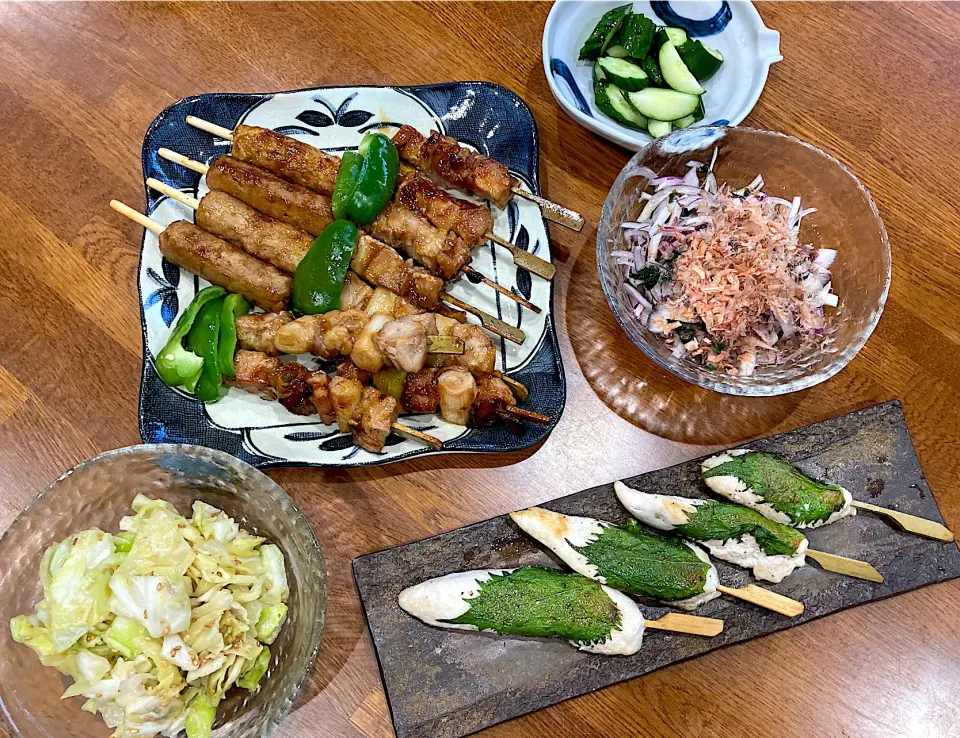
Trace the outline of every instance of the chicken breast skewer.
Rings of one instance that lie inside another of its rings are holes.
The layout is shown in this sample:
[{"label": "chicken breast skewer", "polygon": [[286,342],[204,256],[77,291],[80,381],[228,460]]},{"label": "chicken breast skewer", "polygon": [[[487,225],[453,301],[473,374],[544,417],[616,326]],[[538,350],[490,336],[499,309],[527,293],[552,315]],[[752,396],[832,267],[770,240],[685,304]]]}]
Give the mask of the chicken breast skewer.
[{"label": "chicken breast skewer", "polygon": [[511,519],[523,530],[548,548],[576,572],[631,595],[646,596],[685,610],[693,610],[725,593],[792,618],[804,612],[802,603],[753,585],[742,588],[729,588],[720,584],[717,571],[704,551],[694,543],[656,534],[632,521],[623,527],[591,518],[565,515],[537,507],[510,513]]},{"label": "chicken breast skewer", "polygon": [[752,570],[757,578],[776,583],[781,581],[797,568],[804,566],[806,556],[813,558],[826,570],[875,582],[883,582],[883,576],[868,563],[810,549],[807,538],[796,529],[769,520],[750,508],[712,500],[646,493],[629,487],[618,481],[613,484],[618,498],[630,514],[645,524],[658,530],[671,531],[700,542],[714,557]]},{"label": "chicken breast skewer", "polygon": [[940,523],[854,500],[850,492],[840,485],[823,483],[810,478],[791,465],[771,454],[744,449],[726,451],[707,459],[701,465],[702,477],[707,485],[717,494],[756,510],[771,520],[800,528],[812,528],[832,523],[844,517],[856,515],[856,508],[865,509],[891,518],[907,531],[942,541],[954,541],[953,533]]},{"label": "chicken breast skewer", "polygon": [[[205,175],[210,189],[225,192],[264,213],[318,237],[333,220],[331,197],[279,178],[269,172],[228,155],[220,156],[207,166],[164,148],[158,151],[160,156]],[[433,274],[449,280],[462,271],[474,283],[483,283],[508,298],[538,313],[541,309],[468,266],[470,248],[456,235],[435,228],[417,213],[397,203],[390,203],[377,219],[364,229],[372,236],[404,250],[412,258],[424,265]]]},{"label": "chicken breast skewer", "polygon": [[[213,182],[208,175],[208,184],[214,189],[223,191],[258,211],[308,234],[317,235],[332,221],[328,199],[298,187],[229,157],[220,157],[210,166],[190,159],[167,149],[160,149],[158,155],[202,174],[217,172]],[[524,332],[487,313],[444,292],[438,287],[434,301],[441,300],[478,317],[488,330],[521,345],[525,337]],[[363,236],[358,241],[357,252],[370,253],[371,249],[379,254],[381,259],[390,252],[394,254],[393,261],[403,263],[402,258],[385,245]],[[174,198],[173,191],[185,198],[178,201],[198,210],[203,203],[155,180],[150,181],[168,189],[163,192]],[[404,284],[427,286],[433,285],[416,271],[407,267]],[[429,295],[422,290],[414,295],[425,309],[433,309]],[[368,273],[374,274],[374,267],[367,266]],[[327,202],[318,205],[318,200]]]},{"label": "chicken breast skewer", "polygon": [[621,592],[581,576],[538,567],[526,567],[518,569],[498,569],[457,572],[425,581],[407,588],[399,594],[398,603],[403,610],[429,625],[442,628],[489,632],[503,635],[562,638],[580,650],[603,655],[633,655],[641,649],[644,627],[709,636],[719,635],[723,628],[722,620],[685,615],[671,614],[654,621],[646,621],[636,603]]},{"label": "chicken breast skewer", "polygon": [[[186,116],[186,122],[190,125],[233,142],[233,156],[328,197],[332,195],[340,162],[339,158],[310,145],[266,128],[240,125],[232,131],[194,116]],[[513,256],[515,264],[550,281],[557,271],[553,264],[532,254],[493,234],[493,220],[489,210],[443,193],[426,201],[408,190],[414,197],[402,199],[407,206],[418,205],[414,209],[424,212],[434,225],[445,230],[452,230],[474,247],[487,239],[509,250]]]},{"label": "chicken breast skewer", "polygon": [[337,378],[332,379],[323,371],[311,371],[296,362],[284,362],[260,352],[240,349],[235,355],[234,364],[236,378],[227,381],[234,386],[267,399],[278,400],[293,413],[301,415],[319,414],[322,422],[328,425],[337,422],[342,431],[351,433],[355,444],[372,453],[380,453],[390,432],[394,432],[440,450],[444,446],[438,438],[396,422],[400,409],[398,401],[384,395],[372,387],[363,388],[352,397],[336,391]]}]

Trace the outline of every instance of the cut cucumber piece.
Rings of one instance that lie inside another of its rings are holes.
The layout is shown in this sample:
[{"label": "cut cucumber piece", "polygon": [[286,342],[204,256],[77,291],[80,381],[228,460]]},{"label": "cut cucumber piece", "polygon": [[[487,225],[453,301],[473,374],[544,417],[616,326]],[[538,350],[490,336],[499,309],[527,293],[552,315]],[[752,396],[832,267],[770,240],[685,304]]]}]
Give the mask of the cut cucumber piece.
[{"label": "cut cucumber piece", "polygon": [[[631,14],[625,20],[621,28],[618,38],[618,43],[624,47],[630,57],[639,60],[645,59],[652,49],[656,26],[651,20],[640,14]],[[608,49],[608,54],[612,55]]]},{"label": "cut cucumber piece", "polygon": [[696,121],[702,120],[705,116],[705,111],[702,96],[696,109],[692,114]]},{"label": "cut cucumber piece", "polygon": [[595,62],[593,71],[594,87],[594,101],[598,109],[608,116],[616,118],[616,113],[612,106],[606,89],[609,83],[606,79],[606,76],[599,64]]},{"label": "cut cucumber piece", "polygon": [[650,80],[650,86],[657,87],[664,87],[665,83],[660,70],[659,65],[655,57],[657,55],[652,55],[643,60],[641,66],[648,76]]},{"label": "cut cucumber piece", "polygon": [[625,19],[631,10],[633,4],[627,4],[613,9],[604,14],[584,44],[579,53],[579,60],[594,60],[600,57],[613,42]]},{"label": "cut cucumber piece", "polygon": [[687,68],[699,81],[703,81],[714,75],[723,63],[723,58],[719,51],[706,46],[699,40],[689,40],[677,46],[677,52]]},{"label": "cut cucumber piece", "polygon": [[627,49],[620,45],[615,44],[609,47],[605,52],[607,56],[612,57],[619,59],[628,57],[629,53]]},{"label": "cut cucumber piece", "polygon": [[665,43],[670,42],[679,45],[688,40],[687,34],[683,29],[672,27],[659,27],[656,31],[654,42],[655,47],[659,48]]},{"label": "cut cucumber piece", "polygon": [[610,80],[622,90],[627,92],[640,90],[649,86],[649,78],[642,68],[626,60],[609,57],[601,57],[597,63],[602,69]]},{"label": "cut cucumber piece", "polygon": [[646,130],[648,123],[647,118],[628,103],[626,98],[623,92],[613,84],[607,83],[605,90],[613,111],[612,117],[621,123],[630,127],[640,130]]},{"label": "cut cucumber piece", "polygon": [[677,129],[681,130],[686,129],[693,125],[697,120],[694,115],[691,114],[675,121],[673,121],[673,126]]},{"label": "cut cucumber piece", "polygon": [[672,129],[672,123],[668,121],[650,120],[648,124],[648,130],[651,136],[657,138],[669,134]]},{"label": "cut cucumber piece", "polygon": [[643,90],[629,93],[630,104],[639,112],[646,117],[664,121],[673,121],[692,114],[700,102],[699,96],[672,90],[649,87]]},{"label": "cut cucumber piece", "polygon": [[659,52],[659,61],[664,80],[670,87],[677,91],[693,95],[702,95],[705,91],[696,78],[685,65],[673,43],[669,42],[662,45]]}]

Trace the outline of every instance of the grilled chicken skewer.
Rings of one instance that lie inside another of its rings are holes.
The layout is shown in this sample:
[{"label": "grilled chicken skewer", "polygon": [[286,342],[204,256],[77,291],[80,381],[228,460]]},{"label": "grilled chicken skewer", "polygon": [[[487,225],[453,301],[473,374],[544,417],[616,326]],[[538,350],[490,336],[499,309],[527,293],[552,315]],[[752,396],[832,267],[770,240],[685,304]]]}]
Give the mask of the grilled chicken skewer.
[{"label": "grilled chicken skewer", "polygon": [[[195,161],[167,149],[160,149],[158,154],[162,157],[205,175],[210,189],[225,192],[259,212],[272,217],[310,235],[319,235],[332,220],[329,199],[299,186],[287,182],[232,157],[220,156],[209,165]],[[522,331],[489,314],[438,290],[436,297],[478,317],[487,329],[518,344],[523,342],[525,335]],[[428,285],[427,277],[434,277],[430,285],[442,285],[442,281],[422,270],[406,267],[402,281],[410,287]],[[368,237],[360,237],[356,251],[375,252],[382,257],[387,248],[393,254],[391,260],[402,264],[403,259],[386,245]],[[431,308],[429,293],[417,292],[415,296],[424,308]],[[201,207],[202,202],[184,195],[180,201],[192,207]]]},{"label": "grilled chicken skewer", "polygon": [[[329,196],[279,178],[268,172],[232,156],[219,156],[208,166],[166,149],[160,149],[159,155],[205,175],[210,189],[224,191],[261,212],[283,221],[317,237],[333,221],[332,206]],[[365,230],[372,236],[403,250],[431,272],[445,279],[451,279],[461,271],[473,282],[481,282],[521,305],[539,313],[538,307],[469,267],[471,247],[454,233],[436,228],[418,213],[396,202],[391,202]]]},{"label": "grilled chicken skewer", "polygon": [[[194,116],[186,116],[186,122],[190,125],[233,142],[232,155],[280,177],[327,196],[332,195],[340,163],[339,158],[310,145],[266,128],[240,125],[232,131]],[[488,209],[443,193],[443,197],[430,195],[425,200],[422,193],[408,192],[408,196],[402,200],[411,209],[423,212],[434,225],[448,231],[452,230],[472,246],[478,246],[485,240],[489,240],[510,250],[517,265],[548,280],[552,279],[556,270],[553,264],[519,248],[493,233],[493,219]],[[396,199],[401,200],[399,190]]]},{"label": "grilled chicken skewer", "polygon": [[372,453],[381,452],[388,436],[392,431],[441,450],[443,444],[439,439],[396,422],[401,407],[396,400],[381,393],[372,387],[366,387],[354,397],[335,391],[337,378],[332,379],[324,372],[310,370],[295,362],[282,362],[261,352],[241,350],[235,354],[234,364],[236,379],[227,380],[234,386],[267,399],[280,401],[288,410],[299,415],[319,414],[322,422],[328,425],[337,422],[342,431],[351,433],[355,444]]}]

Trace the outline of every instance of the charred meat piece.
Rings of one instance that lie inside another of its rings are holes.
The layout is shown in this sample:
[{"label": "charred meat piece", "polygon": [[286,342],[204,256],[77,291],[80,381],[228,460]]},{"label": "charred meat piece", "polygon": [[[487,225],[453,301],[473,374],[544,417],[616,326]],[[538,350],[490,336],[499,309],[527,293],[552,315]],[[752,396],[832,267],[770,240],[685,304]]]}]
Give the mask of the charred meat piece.
[{"label": "charred meat piece", "polygon": [[333,404],[337,423],[341,432],[352,432],[353,421],[358,409],[364,387],[362,383],[356,379],[339,376],[332,378],[329,387],[330,394]]},{"label": "charred meat piece", "polygon": [[272,374],[279,370],[283,363],[277,358],[268,356],[262,352],[245,350],[237,350],[234,358],[235,378],[226,381],[244,391],[269,399],[276,399],[271,380]]},{"label": "charred meat piece", "polygon": [[456,275],[462,267],[470,261],[471,247],[455,233],[438,229],[415,212],[392,201],[368,227],[370,235],[400,249],[408,256],[424,266],[431,272],[446,279],[450,279]]},{"label": "charred meat piece", "polygon": [[328,196],[332,195],[340,163],[338,158],[307,144],[269,129],[239,124],[233,131],[233,156],[255,166],[270,172],[276,176]]},{"label": "charred meat piece", "polygon": [[275,313],[254,313],[238,316],[235,321],[238,343],[241,348],[246,350],[262,352],[269,356],[276,356],[281,352],[276,348],[275,339],[277,331],[284,325],[293,321],[293,316],[287,310]]},{"label": "charred meat piece", "polygon": [[435,413],[440,405],[440,396],[438,386],[438,373],[436,369],[426,368],[419,371],[410,373],[406,376],[400,402],[405,411],[416,413]]},{"label": "charred meat piece", "polygon": [[487,207],[454,197],[438,187],[424,176],[416,171],[407,171],[399,182],[395,199],[407,208],[425,216],[433,225],[442,230],[452,231],[458,235],[471,247],[476,247],[486,240],[486,233],[492,231],[494,225],[492,216]]},{"label": "charred meat piece", "polygon": [[361,277],[373,285],[387,289],[425,309],[431,309],[438,303],[440,294],[444,288],[444,281],[424,269],[410,265],[392,248],[374,238],[367,235],[360,235],[349,267]]},{"label": "charred meat piece", "polygon": [[382,449],[400,412],[400,405],[397,400],[380,392],[373,387],[368,386],[363,388],[359,405],[354,418],[353,440],[358,446],[372,453],[379,453]]},{"label": "charred meat piece", "polygon": [[476,400],[473,406],[472,424],[477,427],[491,424],[504,416],[501,412],[504,408],[516,406],[516,401],[512,392],[504,382],[497,377],[487,376],[478,383]]},{"label": "charred meat piece", "polygon": [[310,399],[319,415],[322,422],[326,425],[332,425],[336,420],[336,414],[330,391],[330,378],[324,371],[315,371],[310,373],[306,380],[311,389]]},{"label": "charred meat piece", "polygon": [[357,381],[362,385],[366,385],[370,384],[371,378],[371,372],[361,369],[349,358],[344,358],[337,363],[336,368],[336,372],[337,376]]},{"label": "charred meat piece", "polygon": [[374,336],[374,342],[384,361],[388,365],[406,372],[416,372],[423,368],[427,354],[427,334],[423,324],[416,319],[420,316],[412,316],[391,321],[384,324]]},{"label": "charred meat piece", "polygon": [[318,413],[312,399],[314,387],[309,383],[313,373],[305,367],[295,362],[288,362],[270,374],[270,382],[278,401],[291,412],[298,415],[312,415]]}]

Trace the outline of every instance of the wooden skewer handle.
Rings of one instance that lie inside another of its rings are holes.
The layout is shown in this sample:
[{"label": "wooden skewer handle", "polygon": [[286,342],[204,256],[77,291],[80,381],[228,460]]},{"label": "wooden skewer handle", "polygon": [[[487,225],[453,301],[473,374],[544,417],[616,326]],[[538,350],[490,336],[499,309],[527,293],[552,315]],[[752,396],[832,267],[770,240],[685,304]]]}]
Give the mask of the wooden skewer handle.
[{"label": "wooden skewer handle", "polygon": [[525,269],[549,281],[555,276],[556,268],[552,263],[518,247],[509,241],[498,236],[489,231],[486,236],[489,240],[510,251],[513,257],[515,265]]},{"label": "wooden skewer handle", "polygon": [[514,194],[536,203],[541,209],[543,215],[546,219],[577,231],[581,231],[585,222],[583,216],[576,212],[515,186],[512,190]]},{"label": "wooden skewer handle", "polygon": [[208,165],[198,162],[167,148],[159,148],[158,155],[163,158],[178,164],[206,176],[209,169]]},{"label": "wooden skewer handle", "polygon": [[723,632],[724,620],[673,613],[669,613],[656,620],[645,620],[645,627],[654,629],[712,637]]},{"label": "wooden skewer handle", "polygon": [[167,184],[153,178],[148,178],[146,181],[147,186],[156,191],[194,210],[198,209],[200,204],[199,200]]},{"label": "wooden skewer handle", "polygon": [[233,133],[231,130],[189,114],[186,118],[186,123],[191,126],[220,137],[230,141],[233,141]]},{"label": "wooden skewer handle", "polygon": [[883,583],[883,576],[871,565],[865,562],[844,557],[816,550],[808,549],[805,555],[817,561],[824,570],[879,583]]},{"label": "wooden skewer handle", "polygon": [[398,434],[403,436],[423,443],[437,450],[443,449],[443,442],[439,439],[433,436],[400,423],[393,423],[392,430]]},{"label": "wooden skewer handle", "polygon": [[517,344],[522,344],[525,339],[525,333],[521,330],[512,326],[497,318],[481,310],[470,305],[447,293],[441,293],[440,299],[463,311],[470,313],[479,318],[484,328]]},{"label": "wooden skewer handle", "polygon": [[464,265],[460,270],[466,274],[471,281],[476,280],[492,288],[509,299],[538,314],[542,312],[540,308],[525,298],[516,294],[494,281],[488,278],[468,265]]},{"label": "wooden skewer handle", "polygon": [[464,343],[463,339],[451,336],[427,336],[427,352],[434,354],[445,354],[462,355],[464,352]]},{"label": "wooden skewer handle", "polygon": [[521,402],[526,402],[529,396],[529,392],[526,386],[521,383],[498,370],[495,370],[492,374],[508,385],[513,392],[514,396]]},{"label": "wooden skewer handle", "polygon": [[117,200],[111,200],[110,203],[111,208],[150,231],[158,235],[164,231],[165,227],[159,223],[151,219],[142,213],[132,208]]},{"label": "wooden skewer handle", "polygon": [[504,418],[517,420],[523,422],[529,422],[541,425],[549,425],[552,420],[549,416],[540,413],[513,406],[509,406],[498,409],[497,413]]},{"label": "wooden skewer handle", "polygon": [[742,588],[734,588],[718,585],[717,590],[728,595],[751,603],[789,617],[795,617],[803,613],[804,605],[800,602],[752,584]]},{"label": "wooden skewer handle", "polygon": [[853,501],[855,507],[873,512],[890,518],[906,531],[938,540],[949,542],[954,540],[954,534],[942,524],[933,521],[863,502]]}]

